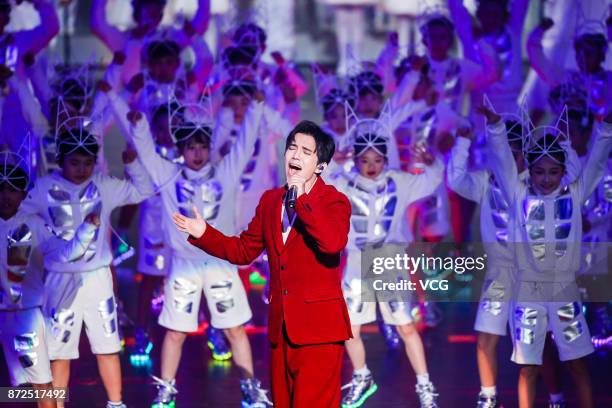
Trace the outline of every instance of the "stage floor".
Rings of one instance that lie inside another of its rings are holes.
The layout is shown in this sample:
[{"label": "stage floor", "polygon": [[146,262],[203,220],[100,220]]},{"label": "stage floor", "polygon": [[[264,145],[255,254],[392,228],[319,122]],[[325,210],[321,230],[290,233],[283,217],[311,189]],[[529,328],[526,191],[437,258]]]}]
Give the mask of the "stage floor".
[{"label": "stage floor", "polygon": [[[472,328],[475,311],[475,303],[439,303],[445,316],[437,328],[424,331],[423,336],[431,377],[440,394],[440,407],[473,407],[479,390],[478,374],[475,357],[475,337]],[[204,322],[198,332],[189,336],[186,342],[177,378],[178,393],[177,408],[208,407],[213,408],[240,407],[240,397],[238,370],[229,362],[215,362],[211,357],[203,333]],[[404,351],[389,351],[375,326],[365,326],[363,336],[366,345],[368,366],[373,373],[380,390],[363,405],[367,408],[419,407],[414,390],[415,378]],[[163,329],[156,325],[152,363],[149,367],[133,367],[130,363],[128,348],[121,355],[125,401],[129,407],[148,408],[156,393],[150,378],[151,374],[159,375],[159,355]],[[105,394],[97,372],[95,360],[83,334],[80,349],[81,359],[73,363],[70,387],[71,407],[105,407]],[[248,329],[253,351],[256,375],[261,379],[265,387],[269,388],[268,362],[269,350],[266,339],[265,322],[267,307],[261,300],[260,290],[252,289],[249,295],[254,314],[253,323]],[[589,360],[597,408],[612,407],[610,372],[612,368],[612,352],[606,356],[592,355]],[[499,343],[500,367],[498,389],[506,407],[517,407],[516,383],[518,372],[517,366],[509,361],[511,345],[507,336]],[[122,269],[120,275],[121,294],[129,312],[133,309],[137,288],[128,270]],[[573,388],[569,373],[564,372],[564,390],[569,398],[573,398]],[[345,355],[342,378],[344,383],[350,381],[351,371],[350,363]],[[545,388],[540,380],[537,406],[545,406],[546,400]],[[0,385],[9,384],[3,359],[0,371]],[[127,330],[127,344],[133,341]]]}]

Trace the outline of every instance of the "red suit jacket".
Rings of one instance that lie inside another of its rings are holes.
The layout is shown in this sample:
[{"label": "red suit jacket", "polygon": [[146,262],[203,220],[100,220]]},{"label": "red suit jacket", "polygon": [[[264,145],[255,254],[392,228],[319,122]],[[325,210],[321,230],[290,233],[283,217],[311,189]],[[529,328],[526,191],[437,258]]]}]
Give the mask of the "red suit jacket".
[{"label": "red suit jacket", "polygon": [[297,217],[286,242],[283,243],[281,228],[281,213],[285,187],[268,190],[262,195],[254,217],[246,230],[236,237],[227,237],[209,224],[201,238],[190,237],[189,242],[211,255],[239,265],[250,264],[265,248],[269,260],[271,279],[271,290],[268,326],[268,338],[273,345],[277,344],[284,320],[289,341],[297,345],[310,345],[344,341],[352,337],[350,322],[341,287],[341,254],[346,245],[348,238],[351,207],[347,198],[332,186],[328,185],[319,177],[308,194],[303,194],[295,201]]}]

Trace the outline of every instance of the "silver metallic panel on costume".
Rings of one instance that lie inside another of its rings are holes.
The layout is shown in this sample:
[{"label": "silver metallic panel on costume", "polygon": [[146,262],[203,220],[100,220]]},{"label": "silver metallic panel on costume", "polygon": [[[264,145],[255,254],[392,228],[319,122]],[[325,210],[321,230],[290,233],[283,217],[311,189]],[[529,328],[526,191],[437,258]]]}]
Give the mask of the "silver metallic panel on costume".
[{"label": "silver metallic panel on costume", "polygon": [[[22,282],[25,276],[32,248],[32,233],[26,224],[21,224],[21,225],[9,231],[7,235],[7,265],[11,274],[16,278],[18,284]],[[16,302],[21,296],[21,287],[15,287],[15,293],[10,294]]]},{"label": "silver metallic panel on costume", "polygon": [[488,197],[492,220],[496,229],[495,233],[497,241],[501,243],[506,243],[508,240],[508,236],[509,208],[501,190],[494,179],[493,174],[489,179]]},{"label": "silver metallic panel on costume", "polygon": [[545,217],[545,211],[544,204],[543,200],[528,196],[523,203],[523,207],[525,218],[528,222],[531,221],[544,221]]},{"label": "silver metallic panel on costume", "polygon": [[97,242],[98,238],[99,228],[97,228],[95,232],[94,237],[87,248],[83,256],[83,259],[87,262],[88,262],[95,257],[97,248]]},{"label": "silver metallic panel on costume", "polygon": [[159,254],[145,254],[145,264],[156,269],[162,271],[165,267],[165,258],[163,255]]},{"label": "silver metallic panel on costume", "polygon": [[542,260],[545,256],[546,252],[546,248],[544,243],[534,243],[530,245],[531,247],[532,253],[534,257],[538,260]]},{"label": "silver metallic panel on costume", "polygon": [[15,336],[14,341],[14,347],[15,351],[20,352],[25,352],[30,351],[35,348],[39,346],[39,339],[36,332],[31,332]]},{"label": "silver metallic panel on costume", "polygon": [[22,354],[21,353],[18,357],[20,363],[23,368],[27,368],[32,367],[36,365],[38,361],[38,355],[36,352],[32,351],[30,352],[26,352]]},{"label": "silver metallic panel on costume", "polygon": [[366,234],[368,229],[368,222],[367,218],[355,217],[351,217],[351,222],[356,233]]},{"label": "silver metallic panel on costume", "polygon": [[219,313],[223,313],[232,308],[236,305],[233,299],[227,299],[229,300],[224,300],[216,302],[216,308]]},{"label": "silver metallic panel on costume", "polygon": [[506,290],[505,285],[496,280],[491,280],[485,292],[487,295],[489,297],[496,300],[504,299],[504,298],[506,294]]},{"label": "silver metallic panel on costume", "polygon": [[248,191],[252,183],[254,174],[253,173],[257,165],[257,162],[260,154],[261,146],[261,139],[258,137],[254,145],[254,152],[246,166],[244,170],[240,180],[241,186],[241,191]]},{"label": "silver metallic panel on costume", "polygon": [[79,201],[81,209],[81,214],[83,218],[84,218],[91,213],[98,215],[100,215],[101,209],[100,193],[98,189],[92,180],[79,194]]},{"label": "silver metallic panel on costume", "polygon": [[53,309],[51,318],[52,320],[52,334],[55,339],[64,343],[66,343],[69,341],[71,334],[70,328],[74,326],[74,322],[75,314],[73,310],[67,309],[62,309],[58,311],[54,310]]},{"label": "silver metallic panel on costume", "polygon": [[357,299],[352,297],[353,296],[348,296],[344,299],[346,300],[347,308],[350,312],[355,313],[360,313],[363,311],[364,303]]},{"label": "silver metallic panel on costume", "polygon": [[568,322],[575,319],[580,313],[580,307],[578,302],[571,302],[561,307],[557,310],[557,314],[561,322]]},{"label": "silver metallic panel on costume", "polygon": [[182,179],[176,182],[176,191],[177,199],[178,203],[191,203],[195,192],[195,187],[193,183],[186,179]]},{"label": "silver metallic panel on costume", "polygon": [[193,297],[197,290],[197,285],[193,282],[187,279],[183,278],[175,278],[172,287],[176,294],[174,297],[174,306],[175,310],[185,313],[191,313],[193,308]]},{"label": "silver metallic panel on costume", "polygon": [[517,340],[525,344],[533,344],[535,336],[535,334],[533,330],[528,328],[521,327],[517,327],[515,332]]},{"label": "silver metallic panel on costume", "polygon": [[542,240],[545,238],[545,226],[542,224],[527,224],[527,230],[529,238],[529,239],[533,241]]},{"label": "silver metallic panel on costume", "polygon": [[116,325],[115,312],[115,307],[116,307],[114,298],[111,297],[106,300],[100,302],[98,308],[98,312],[100,316],[103,320],[103,326],[105,334],[108,337],[115,333],[117,329]]},{"label": "silver metallic panel on costume", "polygon": [[179,312],[185,313],[189,314],[192,313],[193,306],[193,302],[186,298],[182,297],[175,297],[174,300],[174,308]]},{"label": "silver metallic panel on costume", "polygon": [[520,306],[515,307],[515,321],[524,325],[529,326],[536,326],[537,322],[538,313],[536,309]]},{"label": "silver metallic panel on costume", "polygon": [[571,228],[572,225],[571,222],[567,222],[569,223],[557,224],[555,227],[555,238],[558,239],[563,239],[563,240],[568,238]]},{"label": "silver metallic panel on costume", "polygon": [[[63,191],[59,185],[54,184],[48,192],[47,200],[49,204],[48,210],[54,226],[63,229],[74,226],[73,216],[74,216],[72,207],[70,203],[71,197],[69,192]],[[71,239],[69,238],[61,237],[65,239]]]},{"label": "silver metallic panel on costume", "polygon": [[101,318],[105,320],[109,319],[113,317],[114,317],[115,307],[115,302],[113,297],[111,297],[106,300],[100,302],[98,306],[98,312]]},{"label": "silver metallic panel on costume", "polygon": [[213,179],[206,183],[201,186],[202,190],[202,200],[204,204],[202,211],[202,217],[206,220],[214,220],[218,215],[220,207],[219,204],[223,195],[223,190],[222,186],[218,181]]},{"label": "silver metallic panel on costume", "polygon": [[555,219],[560,220],[566,220],[572,218],[573,207],[573,203],[570,195],[569,186],[564,186],[557,196],[555,200],[555,210],[554,215]]},{"label": "silver metallic panel on costume", "polygon": [[572,342],[576,340],[583,332],[583,327],[581,322],[580,321],[576,321],[570,324],[565,328],[563,330],[564,337],[567,342]]},{"label": "silver metallic panel on costume", "polygon": [[502,311],[502,302],[493,300],[489,298],[484,298],[482,301],[482,308],[484,311],[489,313],[495,316],[498,316]]},{"label": "silver metallic panel on costume", "polygon": [[[368,217],[370,212],[367,198],[360,195],[349,194],[349,198],[351,203],[352,209],[352,216],[359,216]],[[349,188],[355,186],[350,183]]]},{"label": "silver metallic panel on costume", "polygon": [[212,294],[215,299],[219,299],[227,297],[230,293],[232,286],[233,286],[232,281],[228,280],[224,280],[216,283],[210,286],[210,290],[212,291]]},{"label": "silver metallic panel on costume", "polygon": [[407,310],[407,303],[402,301],[397,301],[393,300],[388,302],[389,307],[391,311],[391,313],[395,313],[402,310]]}]

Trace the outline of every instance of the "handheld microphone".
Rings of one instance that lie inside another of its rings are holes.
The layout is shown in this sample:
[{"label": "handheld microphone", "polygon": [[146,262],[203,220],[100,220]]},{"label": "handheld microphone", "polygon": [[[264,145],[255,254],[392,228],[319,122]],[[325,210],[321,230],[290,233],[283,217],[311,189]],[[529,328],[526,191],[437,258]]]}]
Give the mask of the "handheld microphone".
[{"label": "handheld microphone", "polygon": [[295,208],[296,201],[297,197],[297,190],[296,186],[291,186],[288,191],[287,194],[286,200],[286,204],[288,208]]}]

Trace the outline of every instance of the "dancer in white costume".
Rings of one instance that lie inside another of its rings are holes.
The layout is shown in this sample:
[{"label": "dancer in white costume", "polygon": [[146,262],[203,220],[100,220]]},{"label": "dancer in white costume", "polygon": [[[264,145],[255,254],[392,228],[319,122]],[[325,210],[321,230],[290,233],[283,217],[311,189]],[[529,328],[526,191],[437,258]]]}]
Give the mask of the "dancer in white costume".
[{"label": "dancer in white costume", "polygon": [[263,109],[263,105],[255,104],[247,111],[245,118],[245,130],[222,162],[213,165],[209,158],[212,129],[209,118],[190,117],[195,106],[186,106],[183,118],[188,120],[171,125],[171,133],[184,159],[184,164],[172,163],[162,158],[156,153],[148,122],[142,113],[129,110],[128,104],[111,91],[111,98],[117,117],[130,132],[129,137],[143,158],[143,162],[162,197],[164,232],[172,251],[171,269],[165,287],[165,300],[159,323],[167,329],[162,348],[161,378],[154,377],[159,392],[152,406],[162,408],[173,405],[177,392],[175,379],[186,334],[196,330],[202,292],[206,298],[211,315],[211,325],[224,331],[231,345],[234,361],[241,369],[241,388],[243,395],[243,407],[257,407],[268,402],[265,392],[254,375],[251,347],[243,325],[252,317],[244,288],[234,266],[212,257],[202,258],[201,253],[187,242],[186,236],[170,226],[172,222],[171,217],[178,207],[183,214],[192,214],[193,206],[198,206],[208,221],[227,231],[235,231],[234,209],[236,185],[244,168],[252,154]]},{"label": "dancer in white costume", "polygon": [[565,171],[566,153],[558,141],[567,138],[567,119],[561,116],[555,127],[531,128],[524,146],[530,177],[524,182],[519,180],[514,161],[505,160],[511,154],[506,139],[506,129],[499,116],[483,108],[489,125],[488,140],[492,157],[493,171],[508,202],[514,203],[510,208],[515,224],[511,229],[516,231],[517,250],[516,263],[519,280],[516,297],[511,309],[511,323],[514,348],[512,360],[522,365],[519,381],[519,403],[521,407],[532,406],[535,395],[535,383],[542,360],[542,352],[548,326],[552,330],[561,361],[565,361],[575,380],[578,398],[582,406],[593,406],[589,376],[584,357],[593,351],[588,328],[583,316],[575,276],[580,267],[580,242],[582,238],[582,218],[580,209],[585,199],[592,193],[604,172],[612,141],[612,115],[607,115],[605,123],[598,126],[597,135],[590,157],[577,180],[569,184],[562,181]]},{"label": "dancer in white costume", "polygon": [[121,374],[118,354],[120,346],[117,324],[116,305],[110,268],[112,257],[109,244],[110,224],[110,214],[114,208],[128,204],[138,203],[152,193],[152,186],[141,164],[136,161],[134,152],[126,152],[123,157],[132,182],[117,179],[94,172],[96,158],[99,148],[95,138],[83,125],[84,118],[72,118],[72,122],[81,120],[80,125],[62,129],[57,138],[58,160],[61,170],[39,179],[23,205],[24,211],[38,213],[61,238],[70,239],[74,236],[76,228],[88,214],[99,214],[102,223],[96,231],[94,240],[88,247],[84,256],[74,263],[48,262],[45,266],[49,272],[45,284],[47,295],[43,311],[50,335],[47,340],[49,356],[52,361],[53,381],[54,387],[66,387],[69,381],[70,361],[79,357],[78,345],[82,327],[86,325],[88,338],[93,352],[96,356],[100,375],[107,391],[109,407],[121,406]]},{"label": "dancer in white costume", "polygon": [[444,170],[442,162],[438,160],[432,166],[433,158],[429,158],[430,164],[420,176],[396,170],[387,169],[387,140],[393,137],[387,126],[380,121],[365,120],[356,125],[352,132],[356,172],[342,173],[332,181],[334,185],[349,198],[352,204],[351,226],[347,248],[348,255],[343,280],[344,295],[346,300],[354,338],[346,342],[346,347],[354,369],[352,381],[345,386],[348,390],[342,401],[342,407],[347,408],[359,407],[378,389],[365,362],[365,347],[359,334],[361,325],[376,321],[376,307],[378,302],[385,323],[395,326],[404,343],[406,353],[417,376],[416,390],[422,408],[435,408],[437,394],[429,378],[422,341],[412,318],[410,304],[404,298],[391,301],[366,302],[362,301],[361,276],[361,252],[367,244],[411,242],[411,236],[406,233],[404,212],[410,203],[434,192],[437,186],[443,179]]},{"label": "dancer in white costume", "polygon": [[[21,155],[3,151],[0,155],[0,235],[3,239],[0,243],[0,339],[9,371],[11,385],[15,387],[28,384],[39,390],[52,390],[52,375],[47,347],[43,316],[41,310],[44,294],[43,271],[43,258],[46,263],[57,262],[70,263],[82,257],[93,239],[99,223],[99,216],[92,214],[88,216],[70,241],[65,241],[54,235],[39,215],[27,214],[20,210],[20,205],[27,195],[31,167]],[[38,408],[50,408],[57,407],[55,401],[38,401]]]}]

